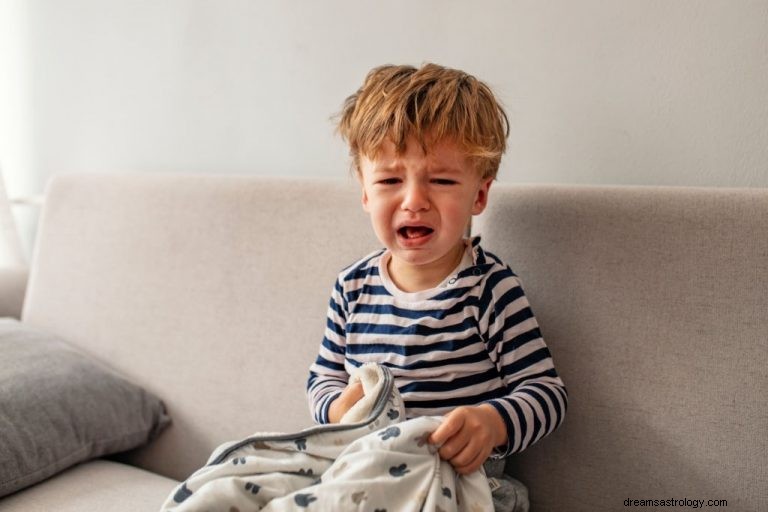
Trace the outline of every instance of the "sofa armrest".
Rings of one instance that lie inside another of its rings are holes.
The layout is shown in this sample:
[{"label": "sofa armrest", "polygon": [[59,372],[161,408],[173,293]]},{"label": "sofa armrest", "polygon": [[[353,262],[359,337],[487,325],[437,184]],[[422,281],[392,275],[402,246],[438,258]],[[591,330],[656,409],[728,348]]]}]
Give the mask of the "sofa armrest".
[{"label": "sofa armrest", "polygon": [[29,269],[25,267],[2,267],[0,270],[0,317],[9,317],[20,318],[22,310],[26,289],[29,272]]}]

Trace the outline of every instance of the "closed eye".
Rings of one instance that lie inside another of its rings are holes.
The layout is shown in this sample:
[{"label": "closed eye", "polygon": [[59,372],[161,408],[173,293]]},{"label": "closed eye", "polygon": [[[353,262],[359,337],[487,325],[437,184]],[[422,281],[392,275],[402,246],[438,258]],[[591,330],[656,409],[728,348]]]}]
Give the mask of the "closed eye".
[{"label": "closed eye", "polygon": [[398,183],[401,181],[400,178],[386,178],[388,179],[383,179],[376,182],[378,184],[389,185],[393,185]]},{"label": "closed eye", "polygon": [[437,178],[439,179],[433,179],[432,182],[439,185],[453,185],[458,183],[457,181],[449,179],[441,179]]}]

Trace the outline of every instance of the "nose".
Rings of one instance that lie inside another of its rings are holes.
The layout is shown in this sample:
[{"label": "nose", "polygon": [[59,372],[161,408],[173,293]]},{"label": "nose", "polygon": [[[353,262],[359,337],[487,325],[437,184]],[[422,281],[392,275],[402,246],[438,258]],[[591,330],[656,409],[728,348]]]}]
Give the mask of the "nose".
[{"label": "nose", "polygon": [[404,188],[404,194],[401,206],[401,209],[414,212],[428,210],[430,206],[429,196],[426,184],[422,183],[418,180],[411,180]]}]

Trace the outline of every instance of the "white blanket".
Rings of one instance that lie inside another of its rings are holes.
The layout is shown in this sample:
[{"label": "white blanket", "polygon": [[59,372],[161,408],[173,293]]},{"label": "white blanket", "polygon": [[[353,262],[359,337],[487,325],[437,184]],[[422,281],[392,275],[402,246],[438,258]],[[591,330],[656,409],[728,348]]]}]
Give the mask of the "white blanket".
[{"label": "white blanket", "polygon": [[449,463],[441,460],[436,448],[426,440],[442,421],[441,417],[423,417],[406,420],[402,401],[388,369],[367,363],[351,377],[363,382],[365,397],[343,417],[342,424],[315,426],[293,434],[259,433],[241,441],[224,444],[215,450],[207,464],[178,486],[162,506],[162,511],[201,511],[242,512],[255,510],[272,511],[359,511],[382,512],[431,511],[492,511],[493,507],[489,485],[482,468],[467,476],[458,475]]}]

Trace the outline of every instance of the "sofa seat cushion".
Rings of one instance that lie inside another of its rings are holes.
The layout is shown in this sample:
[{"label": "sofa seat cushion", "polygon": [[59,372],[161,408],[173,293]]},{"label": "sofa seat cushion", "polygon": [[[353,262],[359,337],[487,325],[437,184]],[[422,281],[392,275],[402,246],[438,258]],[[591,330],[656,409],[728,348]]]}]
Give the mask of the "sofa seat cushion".
[{"label": "sofa seat cushion", "polygon": [[16,493],[0,499],[0,508],[5,512],[26,512],[34,510],[55,510],[59,512],[80,512],[88,510],[97,510],[101,512],[156,511],[179,482],[129,465],[103,460],[94,460],[74,467],[50,479]]}]

